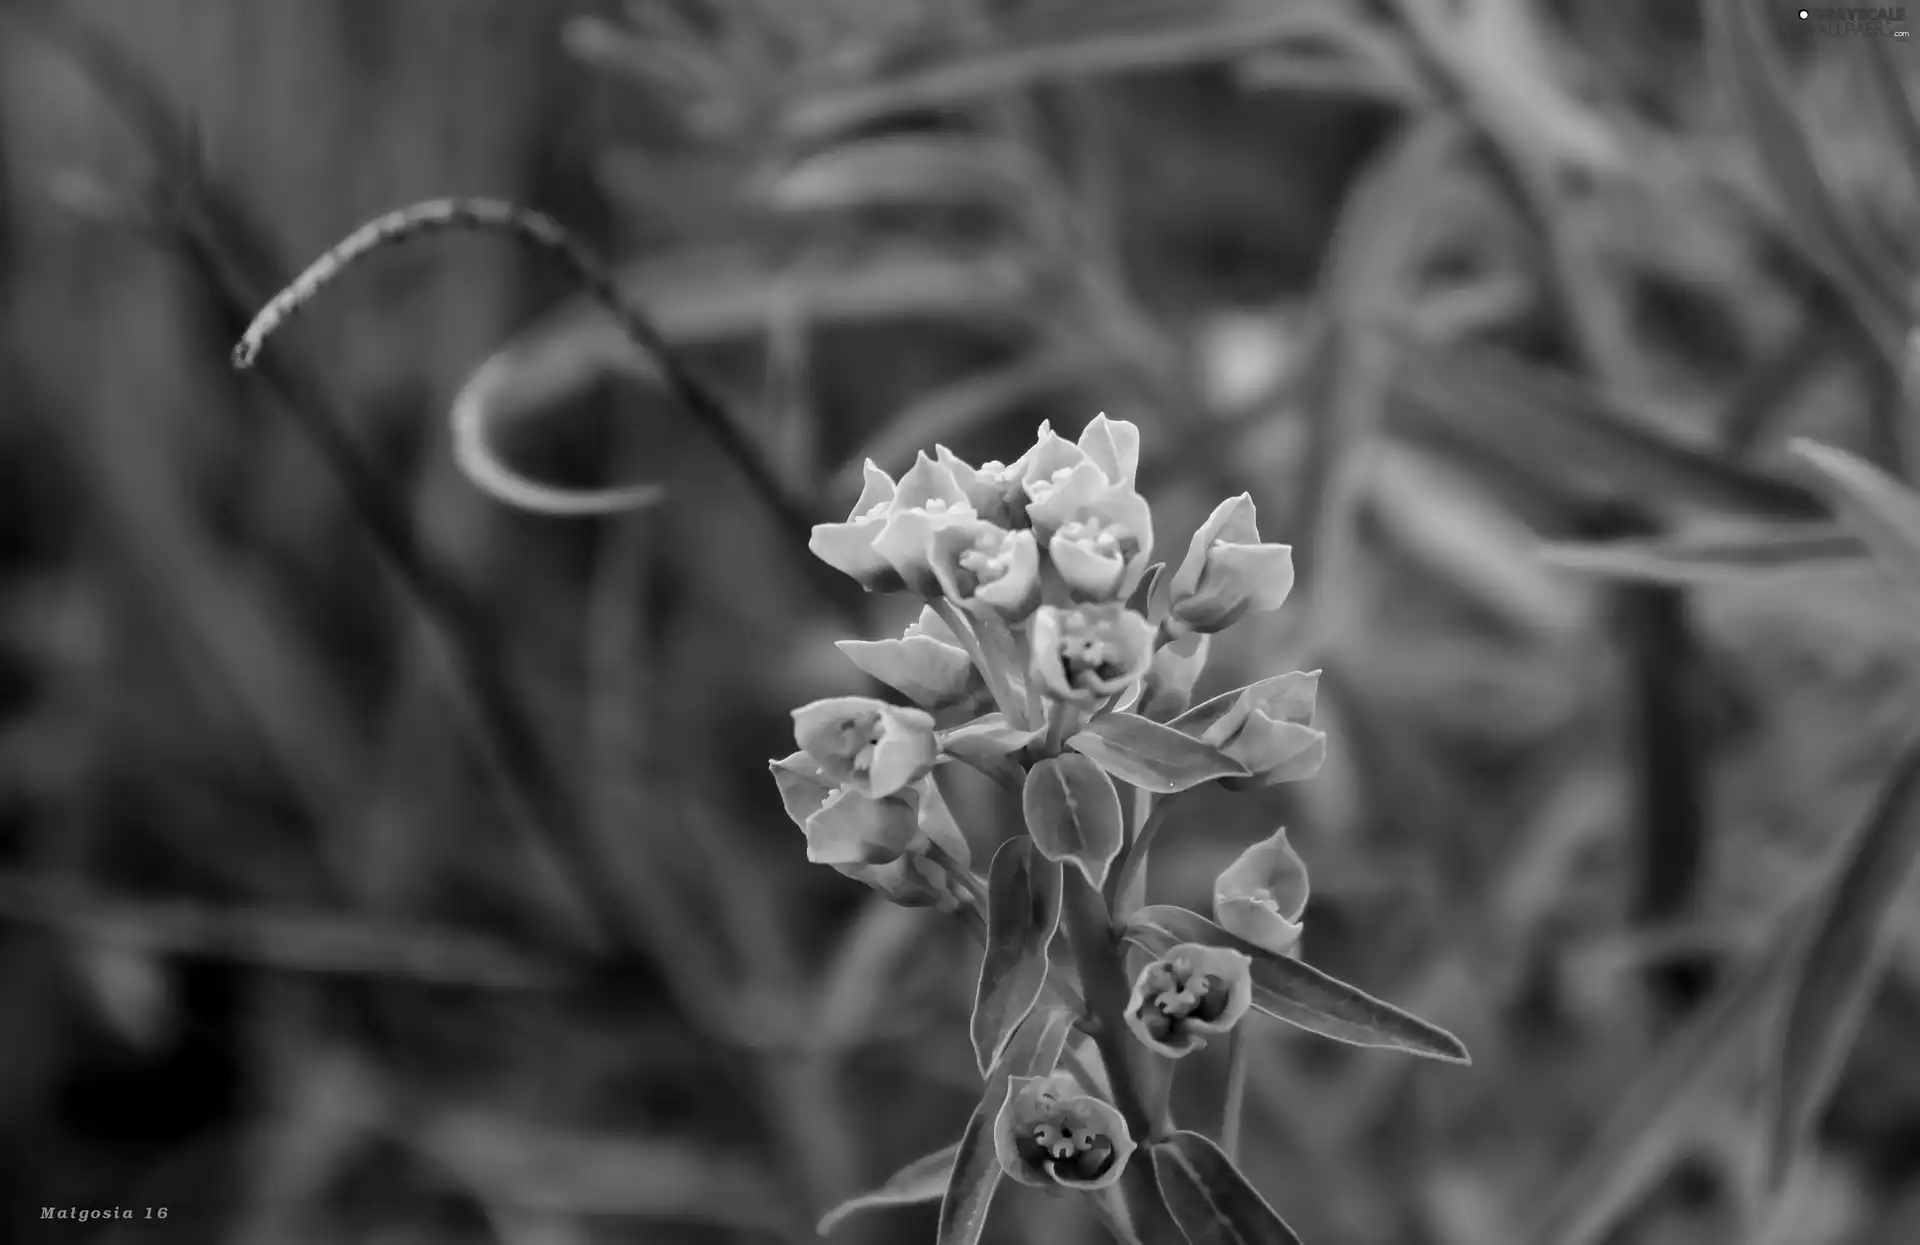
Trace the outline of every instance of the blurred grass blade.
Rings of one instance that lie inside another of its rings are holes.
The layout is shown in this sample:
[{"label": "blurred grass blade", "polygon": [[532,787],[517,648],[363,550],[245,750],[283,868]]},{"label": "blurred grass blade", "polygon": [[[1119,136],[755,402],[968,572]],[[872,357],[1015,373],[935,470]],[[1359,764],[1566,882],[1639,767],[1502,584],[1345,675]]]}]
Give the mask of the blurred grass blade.
[{"label": "blurred grass blade", "polygon": [[1003,1175],[995,1150],[992,1129],[1007,1094],[1008,1081],[1015,1076],[1048,1075],[1055,1067],[1072,1031],[1073,1014],[1063,1008],[1046,1008],[1032,1014],[1019,1028],[987,1078],[980,1098],[958,1143],[950,1181],[943,1197],[938,1220],[937,1245],[978,1245],[991,1205]]},{"label": "blurred grass blade", "polygon": [[1860,565],[1868,553],[1858,538],[1834,524],[1809,523],[1755,525],[1727,531],[1584,544],[1576,543],[1549,544],[1541,547],[1542,558],[1558,567],[1607,577],[1676,585],[1726,584],[1777,580],[1801,573]]},{"label": "blurred grass blade", "polygon": [[1816,498],[1796,485],[1731,464],[1709,452],[1682,444],[1612,406],[1602,395],[1571,377],[1507,358],[1488,349],[1433,344],[1390,327],[1401,357],[1393,392],[1408,409],[1395,415],[1394,429],[1418,436],[1429,425],[1535,478],[1595,500],[1635,499],[1665,508],[1689,508],[1722,517],[1815,518],[1822,513]]},{"label": "blurred grass blade", "polygon": [[1049,963],[1048,951],[1061,919],[1061,867],[1038,856],[1030,839],[1014,836],[1001,845],[991,861],[988,885],[987,935],[969,1031],[982,1075],[988,1075],[1012,1034],[1037,1004],[1044,990]]},{"label": "blurred grass blade", "polygon": [[1910,743],[1895,772],[1844,854],[1840,868],[1819,901],[1810,940],[1794,974],[1779,1054],[1778,1089],[1771,1126],[1768,1183],[1777,1194],[1794,1165],[1795,1157],[1832,1092],[1888,962],[1898,902],[1920,859],[1920,742]]},{"label": "blurred grass blade", "polygon": [[1182,1129],[1165,1141],[1152,1145],[1150,1153],[1154,1176],[1168,1208],[1190,1245],[1300,1245],[1299,1238],[1250,1183],[1223,1151],[1204,1135]]},{"label": "blurred grass blade", "polygon": [[1264,1012],[1321,1036],[1359,1046],[1395,1050],[1454,1063],[1472,1063],[1464,1046],[1450,1033],[1293,958],[1278,956],[1244,941],[1196,913],[1166,904],[1141,908],[1127,924],[1126,937],[1155,956],[1185,942],[1238,950],[1252,958],[1253,1005]]},{"label": "blurred grass blade", "polygon": [[1090,28],[1052,32],[1006,31],[1002,45],[895,79],[799,99],[786,111],[784,126],[790,138],[815,139],[900,113],[955,106],[1021,89],[1050,80],[1158,70],[1243,54],[1290,33],[1324,30],[1328,15],[1312,5],[1278,5],[1242,0],[1186,1],[1182,4],[1145,6],[1153,21],[1123,24],[1104,12]]},{"label": "blurred grass blade", "polygon": [[754,1232],[781,1231],[794,1219],[793,1209],[758,1158],[716,1151],[684,1137],[647,1137],[546,1125],[537,1121],[478,1108],[449,1111],[423,1122],[411,1139],[423,1154],[505,1205],[580,1215],[623,1216],[708,1223]]},{"label": "blurred grass blade", "polygon": [[503,458],[493,444],[493,434],[523,414],[552,404],[578,381],[579,365],[561,353],[540,355],[508,349],[489,358],[475,370],[454,400],[451,421],[454,460],[472,484],[499,501],[539,514],[562,517],[596,516],[648,508],[666,499],[665,487],[651,484],[599,489],[578,489],[538,482],[520,473]]},{"label": "blurred grass blade", "polygon": [[1920,114],[1916,113],[1912,97],[1904,80],[1904,70],[1893,50],[1898,44],[1878,37],[1845,41],[1865,56],[1868,76],[1897,141],[1915,189],[1920,191]]},{"label": "blurred grass blade", "polygon": [[1003,142],[972,136],[915,133],[910,135],[890,135],[846,143],[804,158],[767,179],[763,199],[776,210],[794,212],[825,212],[862,210],[884,207],[928,207],[1017,204],[1033,176],[1016,149]]},{"label": "blurred grass blade", "polygon": [[849,1199],[834,1208],[821,1218],[815,1230],[824,1237],[854,1214],[869,1210],[917,1204],[941,1200],[950,1181],[959,1147],[958,1141],[909,1163],[875,1189]]},{"label": "blurred grass blade", "polygon": [[1618,1110],[1606,1122],[1584,1156],[1545,1201],[1542,1210],[1522,1239],[1530,1245],[1596,1245],[1701,1142],[1711,1114],[1706,1109],[1721,1095],[1729,1092],[1738,1074],[1755,1063],[1763,1030],[1776,1020],[1788,977],[1787,961],[1803,923],[1794,921],[1778,932],[1741,975],[1660,1050],[1645,1073],[1628,1088]]},{"label": "blurred grass blade", "polygon": [[1709,36],[1730,76],[1738,112],[1746,121],[1762,168],[1785,209],[1794,240],[1807,249],[1845,295],[1890,362],[1902,358],[1907,314],[1905,293],[1890,279],[1891,267],[1876,260],[1859,227],[1835,197],[1794,108],[1773,35],[1764,27],[1773,6],[1748,0],[1712,0],[1708,7]]},{"label": "blurred grass blade", "polygon": [[1920,497],[1879,469],[1842,450],[1796,437],[1789,445],[1794,454],[1813,468],[1814,483],[1847,527],[1855,532],[1898,585],[1920,597]]},{"label": "blurred grass blade", "polygon": [[567,967],[465,931],[419,923],[261,907],[219,908],[181,900],[137,900],[91,893],[83,887],[0,871],[0,922],[35,926],[95,944],[140,950],[151,954],[223,959],[293,972],[384,979],[474,989],[543,991],[565,987],[575,976]]}]

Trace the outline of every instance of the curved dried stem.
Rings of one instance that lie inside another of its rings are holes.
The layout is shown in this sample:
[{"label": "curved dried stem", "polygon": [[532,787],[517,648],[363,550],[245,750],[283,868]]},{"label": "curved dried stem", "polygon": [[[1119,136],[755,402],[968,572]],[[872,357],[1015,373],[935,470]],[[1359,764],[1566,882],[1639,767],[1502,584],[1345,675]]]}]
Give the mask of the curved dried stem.
[{"label": "curved dried stem", "polygon": [[[604,265],[591,256],[568,229],[547,215],[503,201],[480,198],[440,198],[398,209],[367,222],[325,253],[266,304],[246,330],[232,353],[235,367],[249,368],[269,337],[354,262],[386,246],[428,234],[457,230],[506,233],[558,265],[582,290],[614,316],[626,336],[645,354],[670,396],[687,410],[745,475],[785,528],[804,537],[812,525],[811,506],[794,491],[729,408],[687,370],[647,314],[626,297]],[[485,459],[486,469],[474,474],[476,484],[512,503],[571,513],[606,513],[651,504],[661,495],[655,486],[639,486],[583,496],[519,481],[486,447],[474,414],[485,406],[465,403],[455,428],[464,467]]]}]

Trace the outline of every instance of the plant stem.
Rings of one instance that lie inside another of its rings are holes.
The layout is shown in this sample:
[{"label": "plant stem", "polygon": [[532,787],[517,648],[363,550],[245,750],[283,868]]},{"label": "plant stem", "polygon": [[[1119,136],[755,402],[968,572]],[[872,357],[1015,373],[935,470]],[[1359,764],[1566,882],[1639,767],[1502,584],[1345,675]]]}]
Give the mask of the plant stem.
[{"label": "plant stem", "polygon": [[1156,800],[1152,793],[1141,790],[1135,792],[1134,815],[1137,829],[1119,868],[1110,873],[1106,888],[1106,902],[1116,922],[1123,923],[1139,905],[1144,893],[1144,880],[1150,847],[1165,818],[1169,804],[1169,800]]},{"label": "plant stem", "polygon": [[[1109,913],[1098,892],[1076,869],[1064,869],[1063,920],[1086,994],[1090,1030],[1106,1070],[1115,1105],[1126,1119],[1131,1134],[1144,1145],[1156,1132],[1156,1117],[1150,1115],[1141,1094],[1132,1055],[1137,1048],[1129,1040],[1124,1018],[1129,992],[1122,945],[1112,931]],[[1167,1212],[1145,1152],[1130,1161],[1121,1178],[1122,1201],[1129,1214],[1131,1235],[1142,1245],[1181,1245],[1185,1238]]]},{"label": "plant stem", "polygon": [[1107,910],[1098,893],[1078,870],[1064,869],[1063,917],[1086,997],[1092,1034],[1100,1051],[1118,1107],[1137,1136],[1146,1137],[1152,1123],[1138,1089],[1124,1017],[1129,993],[1121,946],[1111,931]]},{"label": "plant stem", "polygon": [[1228,1033],[1228,1072],[1221,1135],[1221,1148],[1230,1159],[1237,1160],[1242,1129],[1243,1108],[1248,1070],[1248,1047],[1245,1034],[1252,1017],[1248,1015]]},{"label": "plant stem", "polygon": [[936,597],[929,600],[931,606],[964,647],[985,682],[997,709],[1009,724],[1018,724],[1021,720],[1016,708],[1016,703],[999,667],[988,659],[972,626],[945,597]]}]

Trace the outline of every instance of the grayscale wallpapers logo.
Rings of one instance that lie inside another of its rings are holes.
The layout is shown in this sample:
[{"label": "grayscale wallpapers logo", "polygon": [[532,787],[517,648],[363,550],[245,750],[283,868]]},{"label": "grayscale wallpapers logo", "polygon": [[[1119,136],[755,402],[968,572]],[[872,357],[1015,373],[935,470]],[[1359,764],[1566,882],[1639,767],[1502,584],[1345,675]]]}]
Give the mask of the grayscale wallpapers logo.
[{"label": "grayscale wallpapers logo", "polygon": [[1798,9],[1797,16],[1801,21],[1813,23],[1817,33],[1823,36],[1843,36],[1864,35],[1907,39],[1910,34],[1905,6],[1893,7],[1827,7]]}]

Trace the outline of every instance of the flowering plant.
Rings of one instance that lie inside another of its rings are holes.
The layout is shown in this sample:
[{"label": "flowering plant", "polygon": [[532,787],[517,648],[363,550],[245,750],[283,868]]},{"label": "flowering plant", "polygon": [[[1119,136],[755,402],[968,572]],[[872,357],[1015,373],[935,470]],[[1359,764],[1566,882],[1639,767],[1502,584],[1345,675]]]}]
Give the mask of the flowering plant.
[{"label": "flowering plant", "polygon": [[[1465,1063],[1466,1051],[1452,1035],[1302,963],[1298,950],[1308,893],[1307,870],[1282,829],[1246,850],[1216,881],[1213,919],[1175,906],[1144,904],[1145,863],[1174,795],[1212,782],[1240,790],[1311,777],[1325,758],[1326,736],[1312,724],[1318,672],[1286,672],[1192,705],[1211,637],[1253,612],[1279,609],[1293,584],[1290,547],[1261,541],[1250,496],[1223,501],[1192,538],[1178,567],[1153,562],[1154,516],[1135,484],[1140,440],[1134,425],[1097,416],[1074,443],[1042,424],[1035,445],[1013,462],[971,465],[941,446],[896,480],[869,461],[862,494],[846,521],[815,526],[809,548],[871,591],[913,591],[926,606],[900,640],[841,642],[850,660],[913,707],[861,697],[828,698],[794,710],[796,753],[771,763],[789,814],[805,833],[809,855],[905,904],[933,905],[968,916],[985,945],[970,1036],[986,1089],[960,1141],[904,1169],[941,1198],[940,1245],[973,1245],[1003,1179],[1087,1197],[1123,1239],[1154,1245],[1221,1239],[1296,1239],[1236,1167],[1239,1077],[1229,1077],[1228,1126],[1219,1144],[1173,1121],[1173,1062],[1220,1039],[1241,1059],[1241,1026],[1257,1011],[1343,1042]],[[972,873],[972,849],[940,796],[940,769],[952,762],[975,768],[1020,797],[1024,830],[997,848],[985,879]],[[1072,958],[1056,965],[1050,948],[1063,932]]]}]

